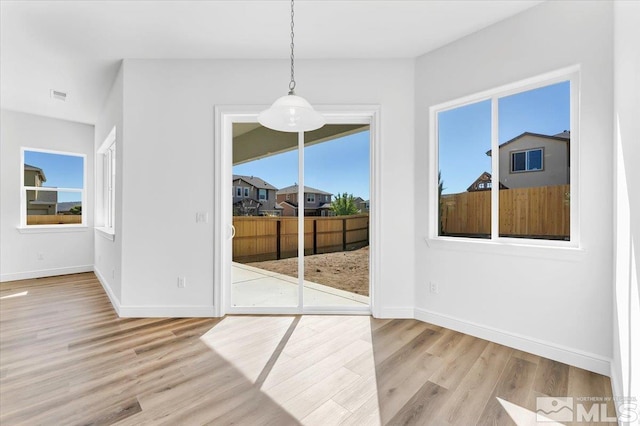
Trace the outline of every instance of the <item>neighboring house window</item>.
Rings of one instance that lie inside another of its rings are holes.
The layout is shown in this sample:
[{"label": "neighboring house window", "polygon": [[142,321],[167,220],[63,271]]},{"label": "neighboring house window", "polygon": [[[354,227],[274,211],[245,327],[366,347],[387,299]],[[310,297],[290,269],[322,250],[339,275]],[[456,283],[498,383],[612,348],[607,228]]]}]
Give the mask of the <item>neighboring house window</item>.
[{"label": "neighboring house window", "polygon": [[249,197],[250,195],[250,188],[246,187],[244,187],[244,197]]},{"label": "neighboring house window", "polygon": [[314,194],[311,193],[306,195],[306,201],[309,203],[314,203],[315,201],[315,194]]},{"label": "neighboring house window", "polygon": [[286,200],[289,201],[290,199],[290,194],[286,194]]},{"label": "neighboring house window", "polygon": [[26,148],[21,148],[22,154],[21,180],[22,184],[21,197],[21,226],[59,226],[82,225],[86,224],[85,212],[83,208],[85,204],[85,168],[86,158],[85,154],[68,153]]},{"label": "neighboring house window", "polygon": [[[492,90],[440,105],[431,107],[432,148],[433,190],[437,197],[432,210],[434,218],[429,235],[464,238],[480,238],[499,240],[527,239],[529,244],[550,245],[563,244],[541,242],[545,240],[577,241],[577,173],[577,136],[568,130],[576,126],[578,100],[577,87],[578,71],[574,68]],[[494,187],[491,182],[479,182],[476,189],[491,189],[470,194],[469,184],[484,172],[488,173],[500,183]]]},{"label": "neighboring house window", "polygon": [[511,172],[535,171],[539,171],[543,170],[543,149],[541,148],[511,153]]},{"label": "neighboring house window", "polygon": [[242,187],[236,187],[235,189],[235,193],[236,197],[242,197]]},{"label": "neighboring house window", "polygon": [[113,234],[115,230],[115,187],[116,165],[116,146],[115,127],[107,137],[97,152],[98,156],[98,161],[102,161],[102,172],[98,179],[98,188],[100,200],[100,208],[98,220],[98,228],[109,233]]},{"label": "neighboring house window", "polygon": [[265,189],[259,189],[258,192],[258,200],[267,200],[268,198],[267,194],[267,190]]}]

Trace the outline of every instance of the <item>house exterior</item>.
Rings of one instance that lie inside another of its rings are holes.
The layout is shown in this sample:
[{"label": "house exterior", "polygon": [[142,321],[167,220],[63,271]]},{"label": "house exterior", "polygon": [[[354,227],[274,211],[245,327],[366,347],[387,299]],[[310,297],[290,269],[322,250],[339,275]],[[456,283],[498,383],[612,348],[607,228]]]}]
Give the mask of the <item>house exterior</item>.
[{"label": "house exterior", "polygon": [[[492,189],[492,178],[491,174],[485,171],[467,188],[467,192],[487,191]],[[501,183],[500,182],[500,189],[509,189]]]},{"label": "house exterior", "polygon": [[260,178],[252,176],[233,175],[233,205],[234,215],[239,216],[277,215],[281,213],[276,207],[276,194],[277,188]]},{"label": "house exterior", "polygon": [[[55,215],[57,212],[57,191],[49,191],[27,190],[27,215]],[[44,182],[46,182],[46,177],[43,170],[41,168],[27,164],[24,164],[24,186],[41,187]]]},{"label": "house exterior", "polygon": [[[331,216],[331,209],[332,194],[312,187],[304,186],[304,212],[305,216]],[[297,184],[278,190],[276,194],[276,201],[282,209],[282,216],[296,216],[299,207],[298,196],[298,185]]]},{"label": "house exterior", "polygon": [[[525,132],[499,146],[499,165],[500,175],[499,180],[501,184],[509,188],[538,187],[543,186],[562,185],[570,183],[570,160],[569,153],[570,131],[565,131],[554,135],[547,135],[529,132]],[[491,150],[486,154],[491,156]]]},{"label": "house exterior", "polygon": [[369,200],[364,200],[363,198],[359,197],[354,197],[354,202],[358,209],[359,209],[360,213],[369,213]]}]

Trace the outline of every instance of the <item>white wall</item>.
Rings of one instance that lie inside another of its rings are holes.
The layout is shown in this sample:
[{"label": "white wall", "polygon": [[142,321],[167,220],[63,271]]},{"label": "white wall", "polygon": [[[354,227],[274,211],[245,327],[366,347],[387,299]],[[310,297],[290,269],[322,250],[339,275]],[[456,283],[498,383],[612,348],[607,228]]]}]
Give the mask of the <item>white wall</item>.
[{"label": "white wall", "polygon": [[[612,355],[611,323],[612,313],[612,193],[612,5],[608,2],[547,2],[520,14],[418,58],[416,72],[416,222],[415,229],[416,273],[416,316],[421,318],[609,375],[609,361]],[[424,238],[427,234],[428,141],[429,130],[428,107],[575,64],[581,65],[579,165],[580,169],[580,224],[581,250],[566,254],[565,250],[537,249],[521,246],[502,251],[488,244],[458,243],[426,246]],[[431,294],[427,288],[430,280],[440,285],[440,294]]]},{"label": "white wall", "polygon": [[640,19],[640,3],[616,1],[614,5],[614,118],[615,164],[614,172],[615,216],[615,252],[616,258],[614,278],[614,325],[613,334],[614,342],[612,376],[615,395],[640,397],[640,303],[638,275],[640,264],[640,192],[637,187],[640,182],[640,145],[638,141],[640,130],[640,54],[637,41],[640,37],[638,26]]},{"label": "white wall", "polygon": [[[124,315],[210,315],[213,307],[214,251],[213,213],[215,208],[213,191],[214,163],[214,105],[270,104],[277,97],[286,94],[288,82],[288,62],[279,60],[124,60],[124,142],[123,175],[125,192],[123,196],[123,226],[126,232],[122,247],[122,311]],[[297,92],[315,104],[380,104],[382,108],[382,196],[383,200],[382,227],[381,303],[383,315],[412,315],[414,262],[413,249],[413,199],[402,197],[401,212],[397,203],[399,188],[412,195],[414,138],[413,105],[414,60],[302,60],[296,62]],[[195,212],[209,212],[210,222],[205,224],[195,222]],[[177,276],[186,276],[186,289],[177,288]],[[402,216],[404,226],[398,226],[398,214]]]},{"label": "white wall", "polygon": [[[2,236],[0,244],[0,280],[5,281],[89,271],[93,268],[93,181],[93,126],[17,112],[2,110],[0,114],[1,128],[0,157],[1,174],[0,217],[0,231]],[[86,154],[86,204],[83,209],[88,227],[61,232],[20,233],[18,229],[20,222],[20,203],[21,147],[36,148]],[[43,260],[38,260],[37,253],[42,253]]]},{"label": "white wall", "polygon": [[[123,142],[123,69],[121,65],[95,126],[95,150],[100,147],[114,127],[116,128],[116,169],[115,236],[113,240],[106,238],[104,234],[96,231],[94,261],[96,274],[105,288],[114,305],[118,310],[121,303],[121,278],[123,227],[122,213],[123,175],[123,153],[126,149]],[[96,202],[96,227],[104,224],[102,200],[99,196]],[[96,161],[96,177],[102,176],[103,170],[102,161]],[[97,184],[101,184],[99,177]],[[97,194],[101,193],[96,188]]]}]

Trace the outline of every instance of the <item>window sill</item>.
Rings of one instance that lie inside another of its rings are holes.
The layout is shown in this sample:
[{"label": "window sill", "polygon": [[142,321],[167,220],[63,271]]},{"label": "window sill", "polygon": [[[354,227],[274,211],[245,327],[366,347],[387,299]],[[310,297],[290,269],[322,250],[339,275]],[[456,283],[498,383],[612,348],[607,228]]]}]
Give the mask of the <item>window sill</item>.
[{"label": "window sill", "polygon": [[97,227],[93,229],[95,229],[96,233],[102,237],[111,241],[115,241],[115,233],[112,229],[108,228],[101,227]]},{"label": "window sill", "polygon": [[583,248],[573,245],[574,243],[562,241],[529,240],[513,241],[512,239],[490,240],[478,240],[470,238],[446,237],[437,237],[433,238],[425,237],[425,241],[428,247],[435,249],[473,252],[485,254],[505,255],[526,257],[533,258],[544,258],[562,261],[573,261],[575,262],[583,260],[585,252]]},{"label": "window sill", "polygon": [[85,225],[31,225],[29,226],[21,226],[17,227],[18,232],[25,234],[34,233],[56,233],[79,232],[86,232],[89,228]]}]

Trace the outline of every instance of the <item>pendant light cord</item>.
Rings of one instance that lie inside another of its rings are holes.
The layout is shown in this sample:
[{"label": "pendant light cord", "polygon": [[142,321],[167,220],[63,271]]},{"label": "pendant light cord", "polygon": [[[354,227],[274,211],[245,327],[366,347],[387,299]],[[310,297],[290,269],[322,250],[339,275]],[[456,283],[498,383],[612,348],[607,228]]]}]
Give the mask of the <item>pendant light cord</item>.
[{"label": "pendant light cord", "polygon": [[296,84],[294,76],[294,0],[291,0],[291,25],[290,23],[291,31],[290,35],[291,39],[290,47],[291,51],[290,57],[291,65],[291,79],[289,85],[289,95],[294,95],[296,91],[294,91]]}]

